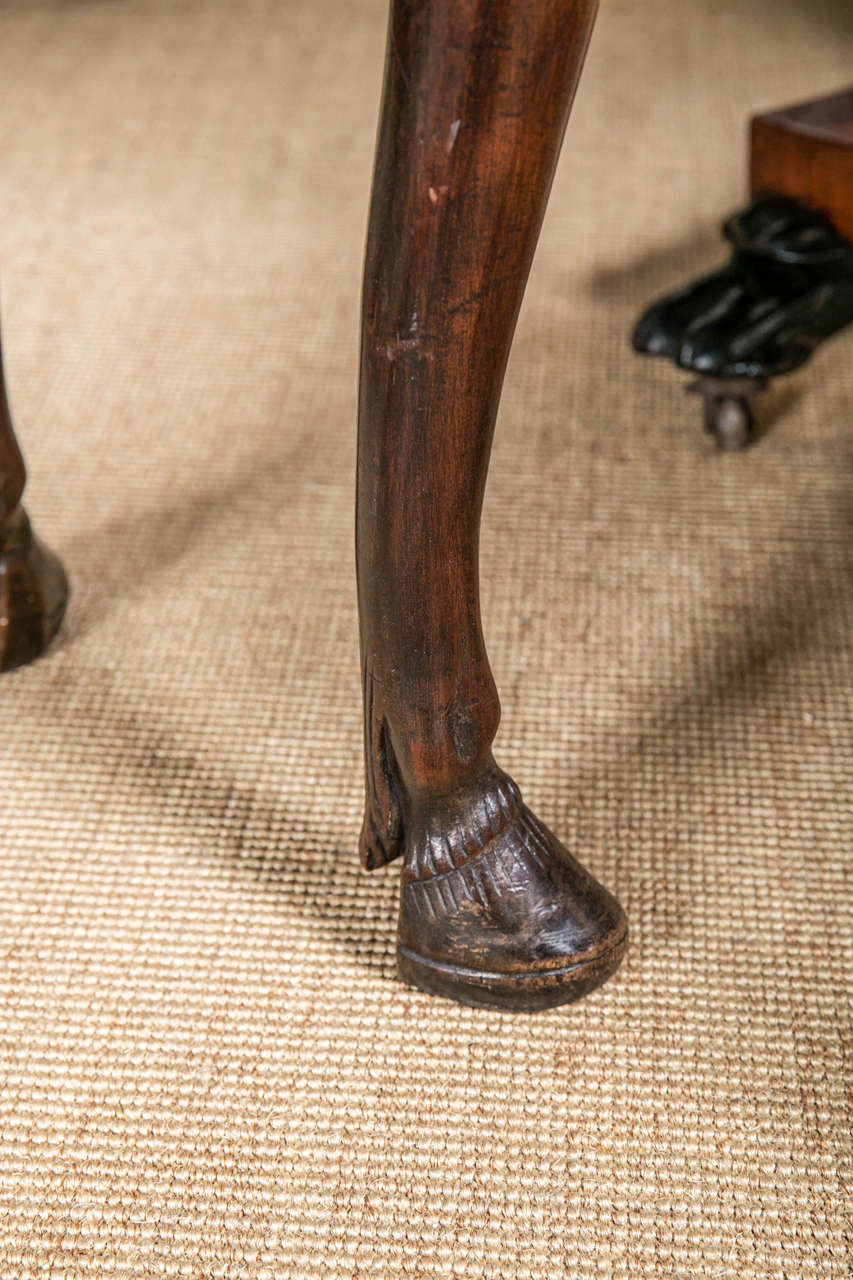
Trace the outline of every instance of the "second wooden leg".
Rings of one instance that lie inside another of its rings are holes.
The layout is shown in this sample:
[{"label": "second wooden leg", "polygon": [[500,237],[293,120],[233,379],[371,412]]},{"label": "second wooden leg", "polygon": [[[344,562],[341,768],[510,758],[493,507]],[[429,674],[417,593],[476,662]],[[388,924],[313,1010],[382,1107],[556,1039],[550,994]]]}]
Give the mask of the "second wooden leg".
[{"label": "second wooden leg", "polygon": [[60,626],[65,610],[68,593],[67,579],[59,561],[35,536],[21,501],[26,481],[24,462],[13,429],[5,387],[2,358],[0,353],[0,672],[29,662],[42,654]]}]

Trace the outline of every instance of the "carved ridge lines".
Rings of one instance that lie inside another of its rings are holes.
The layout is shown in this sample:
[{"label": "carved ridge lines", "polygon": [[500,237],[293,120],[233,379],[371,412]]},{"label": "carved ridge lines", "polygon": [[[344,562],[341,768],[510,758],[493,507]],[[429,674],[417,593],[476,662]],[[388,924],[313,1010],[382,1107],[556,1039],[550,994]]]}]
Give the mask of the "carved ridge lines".
[{"label": "carved ridge lines", "polygon": [[458,910],[466,898],[487,910],[495,902],[500,902],[518,882],[518,872],[524,880],[531,870],[525,859],[541,868],[541,862],[527,842],[520,844],[511,844],[509,848],[491,849],[489,857],[482,857],[434,877],[403,883],[404,892],[414,893],[418,901],[434,921],[441,916]]},{"label": "carved ridge lines", "polygon": [[445,879],[440,886],[442,894],[447,893],[451,902],[451,909],[454,911],[458,911],[459,907],[453,888],[453,882],[449,879]]},{"label": "carved ridge lines", "polygon": [[504,886],[508,889],[512,889],[515,883],[515,878],[512,872],[508,871],[504,861],[506,854],[506,850],[503,844],[498,844],[495,849],[491,868],[494,872],[494,876],[496,880],[503,881]]},{"label": "carved ridge lines", "polygon": [[473,898],[481,904],[484,908],[488,908],[489,903],[485,888],[482,883],[478,875],[476,864],[468,864],[464,869],[467,876],[471,883],[471,893]]},{"label": "carved ridge lines", "polygon": [[[525,865],[521,851],[515,844],[511,844],[508,851],[513,863],[513,869],[518,868],[525,877],[528,873],[528,869]],[[524,847],[524,832],[522,827],[521,840],[522,838],[522,847]],[[535,864],[537,859],[533,858]]]},{"label": "carved ridge lines", "polygon": [[[470,832],[471,842],[481,850],[483,849],[488,838],[481,830],[478,824],[476,808],[472,808],[470,826]],[[456,831],[461,836],[460,845],[464,849],[465,845],[464,836],[464,832],[462,831],[461,822],[457,820],[456,824]]]},{"label": "carved ridge lines", "polygon": [[533,859],[542,870],[547,870],[545,863],[549,853],[546,833],[533,815],[528,813],[527,820],[523,825],[522,829],[525,834],[524,841],[526,848]]},{"label": "carved ridge lines", "polygon": [[488,791],[482,798],[483,809],[486,817],[486,823],[490,836],[493,835],[496,829],[496,823],[500,810],[492,794]]},{"label": "carved ridge lines", "polygon": [[481,860],[482,864],[480,868],[484,877],[484,882],[488,882],[499,899],[501,896],[501,889],[493,870],[487,861]]},{"label": "carved ridge lines", "polygon": [[[523,805],[519,808],[498,831],[491,831],[484,841],[481,836],[474,838],[479,847],[473,854],[468,852],[465,843],[465,832],[461,822],[457,820],[456,830],[459,840],[458,853],[447,835],[429,835],[414,848],[412,860],[412,868],[416,873],[410,883],[428,879],[439,879],[475,861],[479,861],[492,847],[496,840],[504,836],[515,826],[523,821]],[[433,854],[433,843],[437,839],[441,841],[444,852],[450,865],[446,870],[440,870]]]}]

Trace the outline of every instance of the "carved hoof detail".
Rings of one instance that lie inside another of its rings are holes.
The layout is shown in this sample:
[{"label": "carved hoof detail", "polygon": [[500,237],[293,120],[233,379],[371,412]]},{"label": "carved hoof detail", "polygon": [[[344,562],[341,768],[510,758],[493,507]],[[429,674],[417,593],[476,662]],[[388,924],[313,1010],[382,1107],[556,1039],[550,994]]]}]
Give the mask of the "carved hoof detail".
[{"label": "carved hoof detail", "polygon": [[620,905],[526,808],[514,782],[495,767],[474,789],[431,805],[429,815],[407,846],[402,880],[398,943],[398,967],[401,978],[426,991],[472,1005],[531,1012],[576,1000],[604,981],[618,967],[627,947],[627,923]]},{"label": "carved hoof detail", "polygon": [[30,662],[42,654],[60,627],[66,609],[68,594],[67,578],[59,561],[34,535],[28,518],[23,508],[18,506],[0,531],[0,671],[5,671]]}]

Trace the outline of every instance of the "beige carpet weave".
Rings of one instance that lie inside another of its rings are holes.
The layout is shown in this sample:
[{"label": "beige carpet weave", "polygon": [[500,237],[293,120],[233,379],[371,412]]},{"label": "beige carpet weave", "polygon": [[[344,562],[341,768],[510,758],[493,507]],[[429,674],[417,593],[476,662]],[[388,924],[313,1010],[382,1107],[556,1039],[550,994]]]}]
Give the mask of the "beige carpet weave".
[{"label": "beige carpet weave", "polygon": [[776,422],[748,455],[718,456],[674,370],[631,357],[625,335],[645,302],[722,257],[716,225],[744,196],[745,120],[751,111],[838,88],[850,80],[853,12],[848,0],[606,0],[593,44],[510,363],[485,514],[483,565],[487,635],[505,711],[498,752],[540,814],[622,898],[633,924],[633,950],[617,978],[583,1004],[530,1019],[466,1010],[401,987],[393,969],[397,867],[367,876],[355,859],[362,789],[352,513],[359,279],[385,31],[383,0],[5,0],[0,7],[0,260],[10,397],[30,465],[29,511],[73,575],[74,599],[61,640],[45,660],[0,681],[0,1276],[284,1280],[755,1280],[840,1280],[849,1274],[850,1210],[842,1181],[850,1152],[842,1050],[849,1026],[850,900],[844,881],[853,830],[853,340],[842,336],[774,394]]}]

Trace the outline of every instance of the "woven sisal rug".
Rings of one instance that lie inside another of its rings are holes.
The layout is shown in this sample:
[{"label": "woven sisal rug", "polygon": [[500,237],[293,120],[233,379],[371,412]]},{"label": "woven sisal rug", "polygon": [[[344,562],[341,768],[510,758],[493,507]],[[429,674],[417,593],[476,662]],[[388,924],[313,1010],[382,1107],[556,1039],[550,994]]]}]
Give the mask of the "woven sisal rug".
[{"label": "woven sisal rug", "polygon": [[327,1280],[843,1280],[851,1229],[842,1176],[850,1147],[841,1049],[849,1031],[850,919],[844,880],[853,834],[853,339],[841,337],[775,393],[776,422],[748,454],[716,455],[674,371],[632,358],[625,335],[647,301],[722,257],[715,224],[745,196],[745,120],[750,111],[838,88],[850,79],[853,13],[847,0],[611,0],[603,6],[518,332],[500,417],[483,531],[484,620],[505,714],[497,752],[543,817],[620,896],[632,920],[632,952],[617,978],[583,1004],[530,1019],[465,1010],[402,988],[393,972],[397,868],[366,876],[355,858],[362,788],[352,520],[359,279],[385,31],[383,0],[6,0],[0,7],[0,265],[10,397],[30,466],[29,510],[74,579],[69,622],[48,658],[0,682],[0,1276],[14,1280],[60,1277]]}]

